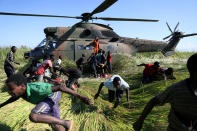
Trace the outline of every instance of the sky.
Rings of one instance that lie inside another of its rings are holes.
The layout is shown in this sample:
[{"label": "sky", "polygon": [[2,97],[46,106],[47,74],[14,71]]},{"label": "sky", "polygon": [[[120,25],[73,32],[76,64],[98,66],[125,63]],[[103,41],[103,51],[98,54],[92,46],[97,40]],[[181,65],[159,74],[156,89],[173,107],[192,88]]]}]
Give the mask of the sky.
[{"label": "sky", "polygon": [[[196,14],[197,10],[196,6],[197,4],[197,0],[130,0],[118,0],[117,2],[103,12],[93,15],[99,17],[121,17],[132,18],[153,19],[157,19],[161,21],[155,23],[145,22],[131,22],[94,20],[93,22],[109,25],[113,28],[115,32],[121,36],[135,38],[163,41],[163,38],[170,34],[170,32],[167,27],[166,22],[167,21],[173,30],[178,22],[180,23],[178,29],[186,34],[197,33],[197,19]],[[43,29],[47,27],[66,27],[71,26],[81,21],[77,19],[53,18],[34,17],[14,16],[4,16],[0,15],[0,47],[10,46],[15,45],[19,47],[23,45],[33,48],[39,44],[45,36]],[[0,12],[24,13],[35,14],[43,14],[73,16],[79,16],[85,12],[91,12],[105,0],[0,0]],[[181,40],[176,49],[180,51],[197,51],[197,36],[191,36],[193,37],[188,37]]]}]

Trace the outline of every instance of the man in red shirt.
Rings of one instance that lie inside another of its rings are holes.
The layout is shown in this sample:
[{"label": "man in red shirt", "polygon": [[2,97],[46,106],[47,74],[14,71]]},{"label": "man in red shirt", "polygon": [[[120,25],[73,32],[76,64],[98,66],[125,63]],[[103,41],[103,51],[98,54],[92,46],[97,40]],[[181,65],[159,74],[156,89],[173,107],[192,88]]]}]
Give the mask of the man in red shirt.
[{"label": "man in red shirt", "polygon": [[54,59],[52,54],[49,58],[49,56],[44,56],[45,61],[44,59],[44,61],[38,68],[35,72],[36,77],[37,75],[37,80],[38,82],[42,82],[43,81],[43,77],[46,69],[49,68],[50,72],[53,73],[52,62]]},{"label": "man in red shirt", "polygon": [[112,67],[111,62],[112,56],[110,52],[111,51],[108,51],[107,56],[107,61],[106,65],[109,73],[113,72],[112,71]]},{"label": "man in red shirt", "polygon": [[153,81],[154,74],[155,75],[161,73],[164,77],[164,79],[166,79],[165,75],[162,71],[160,67],[160,63],[156,61],[156,62],[153,63],[155,64],[141,64],[137,66],[145,66],[145,68],[143,72],[143,76],[142,83],[149,83]]}]

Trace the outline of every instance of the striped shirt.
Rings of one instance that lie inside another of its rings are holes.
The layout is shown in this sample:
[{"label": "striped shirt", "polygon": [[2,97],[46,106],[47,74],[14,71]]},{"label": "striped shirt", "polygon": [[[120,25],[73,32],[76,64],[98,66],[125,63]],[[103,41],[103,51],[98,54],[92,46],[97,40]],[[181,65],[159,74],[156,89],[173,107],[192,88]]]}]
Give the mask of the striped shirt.
[{"label": "striped shirt", "polygon": [[[7,60],[13,65],[14,65],[14,59],[15,61],[14,53],[11,51],[7,54],[6,59]],[[4,64],[6,66],[10,66],[10,65],[6,60]]]},{"label": "striped shirt", "polygon": [[[196,129],[197,131],[197,96],[195,95],[194,94],[191,88],[189,86],[187,78],[186,80],[181,81],[172,85],[169,87],[163,92],[157,96],[156,97],[159,103],[159,105],[162,105],[166,103],[170,103],[171,107],[171,109],[168,117],[169,125],[168,130],[172,129],[180,131],[189,131],[189,126],[190,128],[193,124],[193,129]],[[196,127],[194,127],[194,126],[196,122]]]}]

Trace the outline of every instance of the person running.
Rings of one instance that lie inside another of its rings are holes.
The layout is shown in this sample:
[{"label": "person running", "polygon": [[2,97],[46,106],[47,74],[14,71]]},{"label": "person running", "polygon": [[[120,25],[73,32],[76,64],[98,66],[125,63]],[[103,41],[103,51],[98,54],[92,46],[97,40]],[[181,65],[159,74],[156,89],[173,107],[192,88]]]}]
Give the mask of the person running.
[{"label": "person running", "polygon": [[59,69],[60,73],[64,74],[64,75],[68,76],[68,79],[66,84],[68,88],[73,89],[74,89],[73,86],[73,84],[76,84],[78,87],[79,89],[80,85],[78,82],[79,77],[80,78],[82,74],[81,71],[76,68],[72,67],[63,68],[63,67]]},{"label": "person running", "polygon": [[42,82],[43,81],[44,73],[45,75],[45,70],[49,68],[50,72],[53,73],[52,62],[54,60],[52,54],[51,56],[45,55],[44,58],[45,60],[44,61],[38,68],[35,72],[34,74],[37,76],[37,80],[38,82]]},{"label": "person running", "polygon": [[82,58],[81,56],[76,62],[77,67],[83,74],[83,69],[85,62],[85,54],[82,54]]},{"label": "person running", "polygon": [[196,131],[197,129],[197,104],[196,106],[197,100],[197,54],[193,54],[195,55],[190,56],[187,62],[187,68],[189,72],[190,76],[190,77],[184,80],[178,82],[166,88],[166,90],[161,93],[150,100],[146,106],[145,107],[141,115],[138,119],[133,125],[135,131],[140,131],[143,125],[144,121],[147,116],[155,106],[160,106],[165,104],[166,103],[170,103],[171,107],[170,112],[168,116],[168,121],[169,125],[168,126],[167,131]]},{"label": "person running", "polygon": [[161,73],[163,76],[165,81],[166,79],[166,77],[164,71],[163,73],[160,67],[160,63],[156,61],[156,62],[153,63],[155,64],[141,64],[136,66],[145,66],[145,68],[143,72],[143,76],[142,83],[146,83],[144,84],[152,82],[154,80],[154,76],[158,74],[159,73]]},{"label": "person running", "polygon": [[15,61],[14,52],[15,54],[17,50],[16,46],[12,46],[10,51],[7,55],[4,63],[4,69],[7,76],[7,78],[8,78],[15,73],[15,69],[14,64],[16,64],[20,65],[20,63],[16,62]]},{"label": "person running", "polygon": [[103,82],[101,83],[97,92],[94,97],[94,99],[97,99],[101,91],[103,86],[105,86],[108,90],[108,97],[110,102],[113,102],[116,95],[116,101],[113,107],[116,108],[120,102],[120,97],[121,99],[123,95],[123,91],[126,90],[126,94],[128,103],[129,103],[129,87],[128,83],[123,80],[119,75],[113,75],[107,82]]},{"label": "person running", "polygon": [[90,99],[75,92],[68,88],[60,86],[52,85],[48,83],[27,83],[26,77],[25,77],[21,74],[17,74],[10,76],[6,81],[6,85],[8,89],[8,92],[11,96],[8,100],[0,104],[0,108],[21,98],[33,104],[36,104],[35,108],[33,108],[29,116],[30,120],[31,121],[37,123],[43,123],[50,124],[53,129],[60,131],[64,127],[66,130],[71,131],[72,126],[74,121],[70,120],[64,120],[60,119],[60,116],[59,107],[58,103],[61,97],[61,92],[67,93],[72,95],[78,98],[88,105],[92,105],[93,103]]}]

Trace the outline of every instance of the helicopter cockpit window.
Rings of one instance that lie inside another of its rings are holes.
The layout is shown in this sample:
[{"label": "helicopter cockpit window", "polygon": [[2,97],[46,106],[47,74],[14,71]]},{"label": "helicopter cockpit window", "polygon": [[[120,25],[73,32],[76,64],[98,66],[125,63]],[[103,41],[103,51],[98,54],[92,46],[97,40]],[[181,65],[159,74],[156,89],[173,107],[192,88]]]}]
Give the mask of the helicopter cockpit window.
[{"label": "helicopter cockpit window", "polygon": [[72,45],[70,46],[71,50],[75,50],[73,49],[75,48],[74,45]]},{"label": "helicopter cockpit window", "polygon": [[46,39],[43,39],[39,45],[36,47],[43,47],[46,43]]},{"label": "helicopter cockpit window", "polygon": [[47,49],[56,49],[58,45],[59,44],[55,41],[50,41],[48,44]]},{"label": "helicopter cockpit window", "polygon": [[114,32],[110,30],[103,30],[102,32],[101,30],[102,35],[106,37],[110,37],[119,38],[119,36]]},{"label": "helicopter cockpit window", "polygon": [[81,38],[85,38],[91,35],[91,31],[88,29],[87,29],[83,31],[80,35]]},{"label": "helicopter cockpit window", "polygon": [[84,46],[82,45],[78,45],[78,50],[84,50]]},{"label": "helicopter cockpit window", "polygon": [[107,45],[107,50],[109,50],[113,51],[114,49],[115,48],[111,45],[109,45],[108,47]]},{"label": "helicopter cockpit window", "polygon": [[85,46],[84,49],[87,50],[92,50],[93,48],[93,46]]}]

